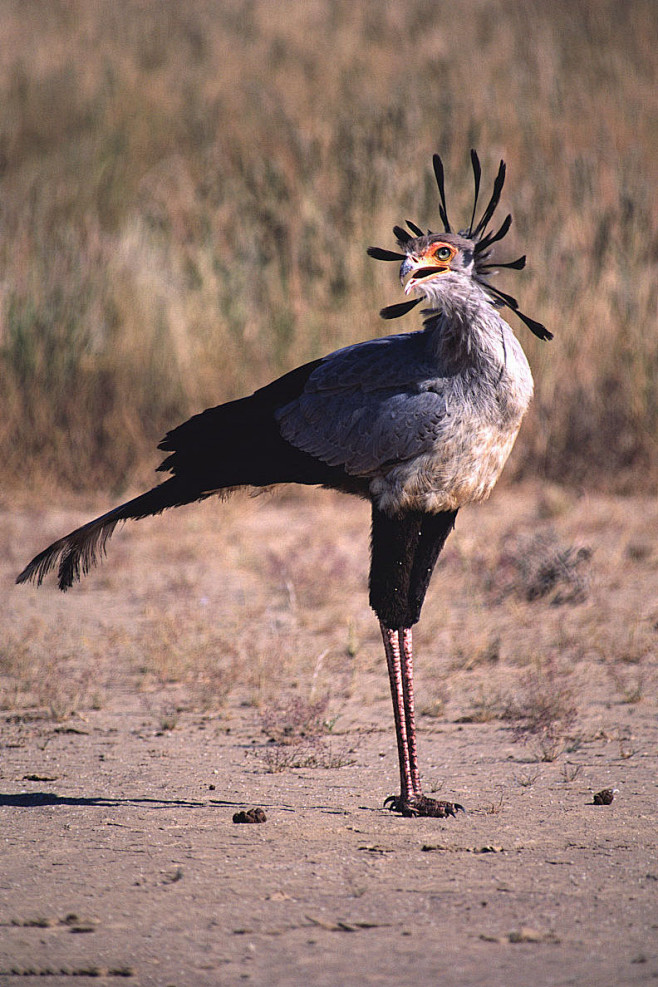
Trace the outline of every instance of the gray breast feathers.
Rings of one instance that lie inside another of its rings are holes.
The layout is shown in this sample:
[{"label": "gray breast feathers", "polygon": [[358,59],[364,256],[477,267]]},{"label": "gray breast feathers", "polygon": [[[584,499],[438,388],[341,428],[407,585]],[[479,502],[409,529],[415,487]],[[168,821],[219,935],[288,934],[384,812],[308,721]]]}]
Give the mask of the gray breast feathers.
[{"label": "gray breast feathers", "polygon": [[397,463],[410,460],[431,450],[440,434],[446,414],[444,391],[447,381],[439,376],[435,359],[430,358],[425,331],[399,336],[387,337],[345,348],[331,355],[311,374],[301,395],[278,411],[277,418],[282,435],[287,441],[332,466],[342,466],[352,475],[370,476]]}]

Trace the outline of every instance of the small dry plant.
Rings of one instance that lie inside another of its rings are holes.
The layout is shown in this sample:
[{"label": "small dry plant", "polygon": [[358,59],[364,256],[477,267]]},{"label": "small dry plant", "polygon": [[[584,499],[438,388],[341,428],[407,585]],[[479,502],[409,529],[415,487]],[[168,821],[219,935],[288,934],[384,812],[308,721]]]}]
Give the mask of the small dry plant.
[{"label": "small dry plant", "polygon": [[328,719],[326,713],[329,697],[325,696],[314,701],[306,700],[297,695],[264,707],[261,713],[261,723],[263,731],[268,737],[269,743],[259,754],[270,773],[277,773],[292,769],[306,767],[337,768],[353,762],[351,745],[346,742],[338,748],[329,744],[327,739],[335,724],[336,718]]},{"label": "small dry plant", "polygon": [[499,787],[498,795],[496,799],[487,807],[486,812],[487,815],[497,815],[502,813],[505,802],[505,794],[501,787]]},{"label": "small dry plant", "polygon": [[577,712],[573,689],[568,680],[568,674],[558,668],[555,662],[551,660],[542,665],[538,663],[524,674],[520,692],[511,699],[505,711],[505,718],[515,721],[514,738],[525,743],[532,742],[537,748],[541,761],[552,762],[564,751],[571,730],[576,720]]},{"label": "small dry plant", "polygon": [[329,698],[325,696],[313,702],[294,695],[280,702],[265,706],[261,712],[261,723],[263,731],[271,742],[283,745],[292,745],[300,741],[319,737],[331,731],[335,721],[327,721],[326,714]]},{"label": "small dry plant", "polygon": [[485,687],[481,684],[477,694],[471,702],[469,712],[461,719],[465,722],[478,723],[485,723],[490,722],[495,719],[499,719],[504,713],[504,702],[496,691],[490,692],[485,691]]},{"label": "small dry plant", "polygon": [[563,781],[567,784],[571,783],[577,779],[582,770],[582,764],[575,765],[568,762],[562,765],[561,774]]},{"label": "small dry plant", "polygon": [[537,780],[540,774],[539,769],[530,769],[514,775],[514,780],[521,788],[531,788]]},{"label": "small dry plant", "polygon": [[441,719],[445,717],[446,711],[450,698],[450,687],[444,679],[435,684],[429,697],[419,708],[420,715],[430,718]]},{"label": "small dry plant", "polygon": [[159,728],[162,733],[174,730],[178,724],[181,711],[180,707],[173,704],[164,704],[159,715]]},{"label": "small dry plant", "polygon": [[641,702],[645,694],[647,676],[645,670],[637,667],[625,668],[614,666],[608,666],[607,672],[619,695],[622,703],[633,705]]},{"label": "small dry plant", "polygon": [[586,601],[589,591],[589,563],[592,557],[592,550],[588,547],[568,546],[561,544],[553,530],[528,536],[511,535],[504,540],[496,571],[490,578],[490,587],[499,601],[511,594],[519,595],[529,602],[549,598],[552,605],[575,604]]},{"label": "small dry plant", "polygon": [[347,742],[336,750],[320,737],[305,739],[293,745],[271,744],[259,755],[266,766],[268,773],[279,773],[289,770],[304,768],[312,768],[335,769],[354,763],[351,746]]},{"label": "small dry plant", "polygon": [[629,760],[639,752],[631,733],[621,732],[617,736],[617,740],[619,751],[619,758],[622,760]]}]

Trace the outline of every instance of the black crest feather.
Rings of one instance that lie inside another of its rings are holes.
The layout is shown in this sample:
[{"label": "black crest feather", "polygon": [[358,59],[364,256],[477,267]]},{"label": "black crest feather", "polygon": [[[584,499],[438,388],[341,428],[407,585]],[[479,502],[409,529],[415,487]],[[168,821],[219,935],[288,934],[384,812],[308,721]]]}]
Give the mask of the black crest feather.
[{"label": "black crest feather", "polygon": [[[505,238],[512,224],[512,216],[508,214],[496,232],[486,232],[500,202],[506,175],[506,163],[501,159],[489,201],[476,225],[476,216],[481,183],[482,169],[477,151],[471,149],[471,162],[474,180],[474,200],[469,226],[461,231],[461,235],[473,241],[473,249],[475,270],[474,277],[490,295],[492,304],[509,308],[539,339],[548,340],[553,338],[553,334],[542,324],[530,318],[521,311],[515,298],[490,284],[488,279],[497,269],[523,270],[527,258],[523,255],[513,260],[496,263],[490,260],[491,247]],[[445,233],[453,233],[448,219],[445,189],[445,172],[441,157],[437,153],[433,157],[433,168],[440,196],[439,213]],[[424,236],[422,228],[410,220],[405,221],[411,233],[397,225],[392,230],[399,245],[403,250],[416,237]],[[379,314],[385,319],[397,318],[412,310],[421,299],[416,299],[385,307]],[[403,261],[407,255],[381,248],[369,247],[367,253],[375,259],[386,261]],[[422,276],[423,271],[417,271],[415,277]],[[427,235],[432,235],[429,229]]]},{"label": "black crest feather", "polygon": [[397,225],[393,227],[393,233],[396,238],[398,243],[405,244],[411,241],[414,237],[409,233],[401,227]]},{"label": "black crest feather", "polygon": [[506,170],[505,162],[501,160],[498,173],[495,180],[492,195],[480,221],[477,226],[471,233],[471,238],[478,240],[485,231],[499,203],[505,180]]},{"label": "black crest feather", "polygon": [[509,213],[503,222],[497,232],[488,235],[478,242],[477,251],[479,253],[489,248],[492,244],[501,240],[507,235],[512,224],[512,217]]},{"label": "black crest feather", "polygon": [[442,160],[438,154],[434,154],[433,159],[433,166],[439,192],[440,198],[439,214],[444,225],[445,232],[451,232],[450,224],[448,219],[445,193],[444,170]]},{"label": "black crest feather", "polygon": [[390,261],[399,262],[405,260],[405,255],[398,252],[388,250],[384,248],[374,247],[369,247],[367,250],[367,254],[375,259],[383,261]]},{"label": "black crest feather", "polygon": [[411,300],[388,306],[382,309],[379,314],[384,320],[390,320],[401,317],[419,304],[423,300],[420,298],[416,298]]},{"label": "black crest feather", "polygon": [[471,218],[469,225],[469,237],[472,236],[473,227],[478,201],[481,177],[481,167],[477,153],[474,149],[471,149],[471,159],[474,176],[474,200]]},{"label": "black crest feather", "polygon": [[526,264],[526,255],[522,255],[522,256],[512,261],[496,263],[479,264],[478,267],[479,271],[494,270],[504,268],[516,270],[522,270]]},{"label": "black crest feather", "polygon": [[424,234],[423,230],[417,225],[411,221],[407,219],[406,221],[407,225],[412,232],[417,236],[423,236]]}]

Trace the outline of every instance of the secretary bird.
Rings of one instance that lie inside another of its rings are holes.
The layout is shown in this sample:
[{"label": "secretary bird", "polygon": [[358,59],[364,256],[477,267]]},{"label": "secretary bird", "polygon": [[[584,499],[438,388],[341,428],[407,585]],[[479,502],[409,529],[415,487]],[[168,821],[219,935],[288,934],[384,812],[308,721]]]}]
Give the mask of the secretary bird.
[{"label": "secretary bird", "polygon": [[400,279],[410,299],[382,310],[383,319],[397,318],[425,301],[423,329],[355,344],[301,366],[248,396],[204,411],[170,431],[158,447],[168,454],[158,469],[171,474],[164,482],[54,542],[27,565],[16,581],[41,581],[58,564],[58,586],[64,591],[96,562],[118,522],[141,518],[242,487],[261,487],[284,483],[318,485],[368,499],[372,506],[370,603],[380,623],[391,686],[400,769],[400,794],[388,797],[383,805],[406,816],[453,817],[461,805],[424,796],[418,766],[414,708],[412,628],[418,621],[433,569],[460,507],[488,497],[510,453],[532,395],[534,381],[520,343],[497,310],[506,305],[539,339],[551,339],[550,331],[521,312],[515,299],[489,283],[495,268],[523,269],[526,257],[498,265],[491,261],[491,247],[506,235],[512,222],[509,214],[496,232],[486,232],[499,202],[505,178],[505,163],[501,161],[488,206],[475,222],[482,167],[475,151],[470,151],[476,192],[469,226],[458,233],[451,230],[446,207],[443,164],[437,154],[433,160],[444,233],[425,232],[414,223],[393,227],[399,251],[370,247],[372,258],[400,263]]}]

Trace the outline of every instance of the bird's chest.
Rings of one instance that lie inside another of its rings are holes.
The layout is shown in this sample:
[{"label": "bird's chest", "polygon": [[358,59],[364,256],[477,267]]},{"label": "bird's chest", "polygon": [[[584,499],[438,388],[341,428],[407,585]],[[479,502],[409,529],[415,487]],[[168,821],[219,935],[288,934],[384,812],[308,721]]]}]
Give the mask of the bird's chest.
[{"label": "bird's chest", "polygon": [[397,464],[371,481],[371,493],[379,508],[393,514],[409,510],[433,513],[460,508],[466,504],[481,501],[489,495],[499,476],[512,449],[531,395],[531,386],[519,386],[517,382],[501,381],[496,389],[462,385],[446,396],[446,413],[428,448],[413,459]]}]

